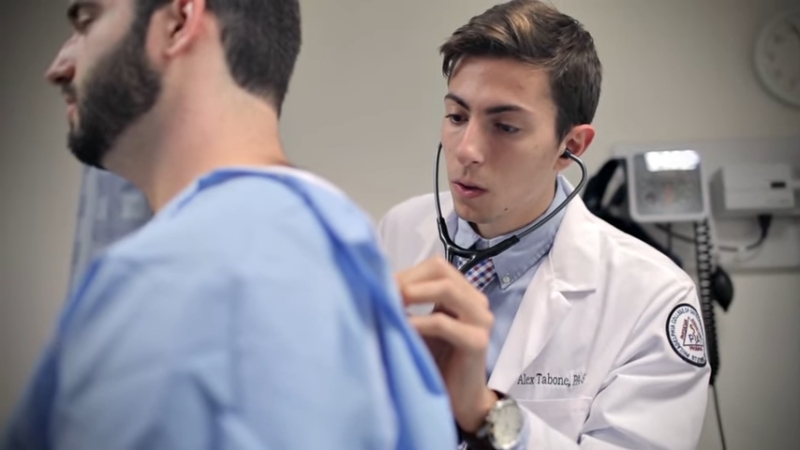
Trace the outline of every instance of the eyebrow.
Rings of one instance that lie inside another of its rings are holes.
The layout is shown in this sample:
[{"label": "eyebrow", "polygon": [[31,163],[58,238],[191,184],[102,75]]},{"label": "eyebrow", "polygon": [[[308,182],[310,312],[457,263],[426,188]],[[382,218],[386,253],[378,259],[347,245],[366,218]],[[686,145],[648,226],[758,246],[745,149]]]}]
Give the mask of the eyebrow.
[{"label": "eyebrow", "polygon": [[[526,112],[526,110],[518,105],[510,104],[506,104],[504,105],[499,105],[490,107],[485,110],[486,114],[492,115],[507,112]],[[445,95],[445,99],[448,99],[458,104],[464,108],[470,111],[470,108],[466,101],[454,94],[449,93]]]}]

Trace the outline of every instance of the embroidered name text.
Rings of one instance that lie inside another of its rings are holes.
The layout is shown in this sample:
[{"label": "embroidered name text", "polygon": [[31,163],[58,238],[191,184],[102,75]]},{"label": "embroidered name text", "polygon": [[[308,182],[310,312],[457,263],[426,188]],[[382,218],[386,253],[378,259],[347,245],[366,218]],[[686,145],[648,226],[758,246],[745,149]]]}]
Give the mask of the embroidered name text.
[{"label": "embroidered name text", "polygon": [[569,376],[554,376],[549,373],[537,373],[530,376],[524,373],[518,377],[517,385],[541,385],[562,386],[569,387],[581,385],[585,379],[585,374],[576,374],[571,377]]}]

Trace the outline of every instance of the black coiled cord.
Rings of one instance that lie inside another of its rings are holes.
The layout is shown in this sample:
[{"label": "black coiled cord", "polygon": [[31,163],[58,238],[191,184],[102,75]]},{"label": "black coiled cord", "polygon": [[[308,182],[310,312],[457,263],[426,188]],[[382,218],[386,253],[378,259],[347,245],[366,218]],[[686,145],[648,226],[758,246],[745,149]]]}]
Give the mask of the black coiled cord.
[{"label": "black coiled cord", "polygon": [[707,219],[700,222],[694,222],[698,282],[701,312],[706,334],[706,345],[709,363],[711,367],[710,384],[713,392],[719,430],[723,449],[727,449],[722,423],[717,391],[715,382],[719,369],[720,361],[718,349],[716,326],[714,310],[714,293],[712,287],[712,279],[715,269],[712,252],[712,242],[710,234],[710,227]]},{"label": "black coiled cord", "polygon": [[712,286],[712,276],[714,272],[714,263],[712,253],[712,244],[710,234],[710,228],[707,220],[694,223],[697,272],[701,311],[706,334],[706,341],[708,357],[711,368],[711,375],[710,384],[714,386],[720,363],[717,345],[717,337],[714,310],[714,300]]}]

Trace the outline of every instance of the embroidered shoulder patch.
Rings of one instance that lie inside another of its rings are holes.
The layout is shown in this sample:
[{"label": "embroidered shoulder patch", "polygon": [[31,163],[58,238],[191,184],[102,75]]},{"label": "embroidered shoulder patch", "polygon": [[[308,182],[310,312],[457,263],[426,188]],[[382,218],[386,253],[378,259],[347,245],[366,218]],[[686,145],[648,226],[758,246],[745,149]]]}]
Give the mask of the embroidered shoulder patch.
[{"label": "embroidered shoulder patch", "polygon": [[666,325],[667,336],[671,346],[676,353],[683,359],[689,363],[699,367],[705,366],[707,362],[704,329],[702,325],[702,320],[696,309],[692,306],[688,304],[680,304],[673,309],[668,318]]}]

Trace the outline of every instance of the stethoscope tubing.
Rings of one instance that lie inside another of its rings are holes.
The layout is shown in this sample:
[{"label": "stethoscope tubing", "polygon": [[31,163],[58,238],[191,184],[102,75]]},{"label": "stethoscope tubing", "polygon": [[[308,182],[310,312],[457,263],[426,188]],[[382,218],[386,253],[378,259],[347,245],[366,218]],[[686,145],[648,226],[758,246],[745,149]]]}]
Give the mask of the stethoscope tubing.
[{"label": "stethoscope tubing", "polygon": [[440,143],[436,154],[434,180],[434,195],[437,217],[437,222],[439,237],[444,247],[446,260],[455,265],[457,256],[468,260],[457,269],[464,274],[485,260],[497,256],[519,242],[525,236],[540,228],[559,213],[582,190],[587,178],[587,170],[583,161],[567,149],[562,156],[573,160],[579,167],[581,171],[581,178],[579,183],[563,202],[545,217],[519,234],[513,235],[498,243],[488,248],[480,250],[472,250],[459,247],[451,238],[441,211],[439,185],[439,172],[442,144]]}]

